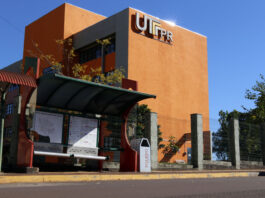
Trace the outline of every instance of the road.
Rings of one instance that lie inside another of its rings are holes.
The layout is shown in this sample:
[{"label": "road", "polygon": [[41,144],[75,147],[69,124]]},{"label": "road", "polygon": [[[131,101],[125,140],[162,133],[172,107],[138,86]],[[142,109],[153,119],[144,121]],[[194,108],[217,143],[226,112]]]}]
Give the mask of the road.
[{"label": "road", "polygon": [[250,177],[246,178],[232,178],[192,179],[170,180],[160,180],[138,181],[111,181],[99,182],[77,183],[56,183],[42,184],[20,184],[0,185],[0,198],[76,198],[150,198],[171,198],[184,197],[191,198],[196,197],[207,198],[211,197],[222,198],[227,197],[240,198],[249,197],[253,198],[260,197],[265,197],[265,177]]}]

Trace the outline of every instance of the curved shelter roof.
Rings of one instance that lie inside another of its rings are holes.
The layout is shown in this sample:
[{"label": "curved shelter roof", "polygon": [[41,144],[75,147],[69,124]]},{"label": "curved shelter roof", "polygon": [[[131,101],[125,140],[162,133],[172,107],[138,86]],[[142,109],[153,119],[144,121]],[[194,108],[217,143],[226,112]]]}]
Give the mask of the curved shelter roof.
[{"label": "curved shelter roof", "polygon": [[139,92],[115,87],[87,81],[69,77],[56,74],[49,74],[41,77],[38,81],[37,105],[49,107],[80,111],[80,112],[107,115],[121,115],[132,105],[142,100],[150,98],[156,98],[156,96]]}]

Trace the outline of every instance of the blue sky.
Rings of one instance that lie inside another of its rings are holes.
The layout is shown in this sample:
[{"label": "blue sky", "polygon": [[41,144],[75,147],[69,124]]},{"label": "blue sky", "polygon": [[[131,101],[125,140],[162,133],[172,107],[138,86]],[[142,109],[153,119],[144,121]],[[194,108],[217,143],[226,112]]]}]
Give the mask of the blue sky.
[{"label": "blue sky", "polygon": [[[248,107],[253,107],[253,103],[244,98],[245,90],[252,87],[259,78],[259,74],[265,74],[265,1],[261,0],[250,1],[250,0],[194,0],[166,0],[162,1],[154,0],[150,1],[138,0],[71,0],[66,2],[106,16],[110,16],[127,7],[133,7],[160,18],[173,21],[177,24],[191,30],[207,36],[208,40],[208,55],[209,89],[210,115],[211,119],[218,119],[218,113],[220,109],[230,111],[234,109],[242,110],[241,105]],[[65,2],[61,0],[11,0],[7,1],[2,1],[0,5],[0,39],[1,43],[0,54],[0,68],[8,65],[22,58],[24,35],[24,27],[43,15]]]}]

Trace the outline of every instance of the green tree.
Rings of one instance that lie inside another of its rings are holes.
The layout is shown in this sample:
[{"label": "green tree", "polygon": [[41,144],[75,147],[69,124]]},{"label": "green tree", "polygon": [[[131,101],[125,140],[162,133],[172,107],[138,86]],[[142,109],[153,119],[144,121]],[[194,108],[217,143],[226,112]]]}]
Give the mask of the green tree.
[{"label": "green tree", "polygon": [[165,147],[165,144],[162,144],[163,140],[162,136],[162,132],[160,130],[160,125],[157,125],[157,132],[158,136],[157,134],[158,140],[157,141],[158,149],[161,149]]},{"label": "green tree", "polygon": [[256,83],[251,89],[250,91],[249,88],[246,92],[245,97],[250,100],[254,101],[255,107],[256,108],[250,109],[243,108],[250,114],[252,121],[258,123],[265,122],[265,79],[263,75],[260,75],[260,81],[256,81]]},{"label": "green tree", "polygon": [[[129,114],[127,124],[127,136],[129,140],[147,137],[146,132],[146,127],[148,123],[148,121],[146,115],[151,112],[150,108],[145,104],[140,104],[142,105],[137,105],[133,108]],[[122,122],[119,120],[121,119],[115,118],[110,117],[105,120],[108,120],[107,129],[113,133],[108,137],[110,137],[114,136],[116,131],[120,131]],[[158,149],[163,148],[164,148],[165,144],[162,144],[163,139],[162,137],[162,133],[160,129],[160,125],[157,125],[158,141]]]},{"label": "green tree", "polygon": [[219,160],[229,160],[229,147],[228,143],[229,123],[232,117],[239,119],[240,133],[240,151],[242,160],[251,160],[256,161],[261,157],[260,130],[260,124],[265,122],[265,80],[263,75],[260,75],[260,80],[250,89],[246,90],[245,98],[254,101],[255,107],[251,109],[244,108],[245,112],[240,112],[235,110],[231,112],[219,111],[219,120],[220,127],[217,132],[213,133],[213,151],[216,155]]},{"label": "green tree", "polygon": [[224,161],[228,160],[229,156],[228,150],[229,152],[228,143],[228,131],[229,127],[228,112],[220,111],[219,114],[219,120],[220,127],[217,132],[213,133],[213,151],[216,155],[218,159]]},{"label": "green tree", "polygon": [[176,137],[172,136],[170,136],[168,142],[168,144],[164,146],[163,154],[164,153],[166,155],[172,155],[177,154],[175,153],[179,151],[179,147],[177,142]]}]

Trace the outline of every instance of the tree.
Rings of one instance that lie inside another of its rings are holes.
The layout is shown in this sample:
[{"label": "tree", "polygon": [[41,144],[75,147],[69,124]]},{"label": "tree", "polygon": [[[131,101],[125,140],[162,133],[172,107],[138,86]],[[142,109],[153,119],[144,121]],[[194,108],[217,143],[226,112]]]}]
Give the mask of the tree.
[{"label": "tree", "polygon": [[260,124],[265,122],[265,80],[263,75],[260,75],[261,80],[256,82],[256,83],[251,89],[247,89],[246,92],[245,97],[250,100],[254,101],[255,108],[251,109],[243,108],[246,112],[240,112],[235,110],[231,112],[220,111],[219,114],[220,117],[218,121],[219,121],[220,127],[217,132],[213,133],[213,151],[216,155],[219,160],[229,160],[229,147],[228,143],[229,123],[232,118],[236,118],[239,120],[240,132],[240,152],[242,160],[250,160],[257,161],[261,156],[260,131]]},{"label": "tree", "polygon": [[[147,137],[146,132],[146,127],[148,123],[147,117],[147,114],[151,112],[150,108],[145,104],[140,104],[142,105],[137,105],[133,108],[129,114],[127,124],[127,136],[129,140]],[[108,130],[112,132],[112,134],[108,137],[116,136],[115,131],[120,131],[122,123],[122,121],[118,118],[110,117],[106,119],[108,121],[107,128]],[[160,130],[160,125],[157,125],[158,141],[158,149],[163,148],[164,148],[165,145],[161,143],[163,141],[162,137],[162,133]]]},{"label": "tree", "polygon": [[157,125],[157,139],[158,137],[157,143],[158,149],[161,149],[165,147],[165,144],[162,144],[163,140],[162,136],[162,132],[160,130],[160,125]]},{"label": "tree", "polygon": [[216,155],[218,159],[224,161],[228,160],[229,155],[228,152],[228,120],[227,122],[228,113],[227,111],[225,112],[221,110],[219,113],[220,118],[219,118],[218,122],[219,120],[220,127],[217,132],[213,133],[213,151]]},{"label": "tree", "polygon": [[252,121],[259,123],[264,122],[265,122],[265,79],[263,75],[260,75],[261,80],[260,81],[256,81],[256,84],[250,89],[252,90],[247,89],[245,96],[248,99],[254,101],[255,107],[254,109],[248,109],[244,108],[251,116]]},{"label": "tree", "polygon": [[105,39],[100,40],[98,38],[96,41],[101,47],[101,69],[104,74],[105,68],[105,51],[107,46],[111,44],[110,40],[112,39],[110,38],[107,38]]},{"label": "tree", "polygon": [[[122,80],[125,76],[124,75],[125,71],[123,67],[117,68],[110,72],[106,73],[104,72],[105,70],[105,51],[107,46],[111,44],[110,39],[111,41],[111,38],[107,38],[105,39],[101,39],[103,40],[97,39],[96,41],[101,47],[101,67],[95,68],[91,68],[89,69],[87,65],[75,64],[73,65],[72,69],[74,77],[89,81],[92,81],[98,83],[112,85],[120,85]],[[89,72],[87,71],[90,70]]]},{"label": "tree", "polygon": [[172,155],[177,154],[175,153],[179,151],[178,141],[177,143],[176,137],[172,136],[170,136],[168,142],[168,144],[164,146],[163,154],[164,153],[166,155]]},{"label": "tree", "polygon": [[36,50],[35,52],[28,50],[29,53],[33,56],[38,57],[45,62],[50,65],[52,69],[56,71],[56,73],[63,74],[62,70],[65,68],[66,75],[70,75],[71,71],[75,78],[78,78],[83,80],[92,81],[98,83],[104,84],[113,85],[121,84],[122,78],[124,78],[124,70],[122,66],[120,68],[116,69],[109,73],[105,74],[102,69],[104,66],[104,58],[105,60],[104,53],[105,47],[110,43],[109,38],[101,40],[97,40],[97,43],[101,45],[102,51],[102,63],[101,67],[95,68],[90,68],[86,65],[77,63],[76,60],[77,55],[74,48],[72,44],[72,37],[64,40],[57,40],[55,41],[57,45],[59,51],[62,51],[63,53],[64,60],[62,61],[57,60],[55,56],[51,54],[47,54],[43,53],[41,49],[39,48],[38,44],[33,42],[33,44]]}]

